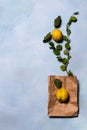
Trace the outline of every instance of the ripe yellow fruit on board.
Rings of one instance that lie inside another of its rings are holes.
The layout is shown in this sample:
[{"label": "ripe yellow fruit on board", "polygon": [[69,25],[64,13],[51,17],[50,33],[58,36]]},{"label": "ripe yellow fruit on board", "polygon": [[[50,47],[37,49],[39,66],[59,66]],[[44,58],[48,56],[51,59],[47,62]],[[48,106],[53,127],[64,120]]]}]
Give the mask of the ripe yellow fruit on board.
[{"label": "ripe yellow fruit on board", "polygon": [[58,89],[56,93],[56,97],[59,101],[63,103],[67,101],[69,97],[68,91],[63,87],[59,89]]},{"label": "ripe yellow fruit on board", "polygon": [[58,29],[54,29],[52,32],[52,38],[57,42],[63,41],[62,40],[63,36],[62,32]]}]

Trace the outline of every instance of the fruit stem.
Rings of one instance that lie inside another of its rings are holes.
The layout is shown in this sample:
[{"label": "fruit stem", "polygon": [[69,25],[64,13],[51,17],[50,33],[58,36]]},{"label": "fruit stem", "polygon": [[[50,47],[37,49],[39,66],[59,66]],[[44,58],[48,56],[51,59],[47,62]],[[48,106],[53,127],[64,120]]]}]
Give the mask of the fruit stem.
[{"label": "fruit stem", "polygon": [[71,71],[69,72],[68,68],[70,57],[71,59],[70,52],[71,46],[70,45],[70,41],[68,33],[67,36],[67,40],[69,44],[70,48],[68,51],[67,58],[66,68],[66,72],[68,76],[73,76],[72,72]]}]

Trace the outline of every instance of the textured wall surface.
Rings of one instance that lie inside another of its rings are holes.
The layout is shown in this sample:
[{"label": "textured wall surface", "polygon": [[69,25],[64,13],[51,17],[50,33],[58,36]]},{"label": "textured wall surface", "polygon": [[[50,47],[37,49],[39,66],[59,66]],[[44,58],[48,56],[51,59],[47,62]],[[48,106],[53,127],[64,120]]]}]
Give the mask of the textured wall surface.
[{"label": "textured wall surface", "polygon": [[[0,130],[48,130],[60,129],[63,130],[87,130],[87,76],[86,78],[87,72],[87,14],[87,0],[77,0],[79,1],[73,0],[74,1],[66,0],[0,0]],[[68,19],[73,13],[74,11],[78,11],[81,13],[78,17],[78,22],[72,25],[72,33],[70,38],[72,39],[72,51],[71,49],[72,58],[70,63],[70,67],[76,76],[78,77],[80,90],[79,95],[79,103],[80,107],[79,116],[76,118],[61,118],[55,119],[51,118],[51,120],[47,115],[47,111],[48,89],[48,75],[66,75],[65,73],[60,71],[59,68],[60,64],[57,61],[55,57],[49,49],[48,45],[42,43],[43,38],[45,34],[53,29],[53,21],[58,15],[62,15],[63,23],[61,29],[65,34],[65,25]]]}]

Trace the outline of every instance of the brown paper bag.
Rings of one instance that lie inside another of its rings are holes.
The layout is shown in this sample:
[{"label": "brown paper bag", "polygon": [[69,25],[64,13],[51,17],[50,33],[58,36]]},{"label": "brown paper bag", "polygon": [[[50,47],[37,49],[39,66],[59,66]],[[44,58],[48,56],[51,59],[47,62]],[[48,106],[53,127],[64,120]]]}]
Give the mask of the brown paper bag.
[{"label": "brown paper bag", "polygon": [[[75,76],[71,77],[72,76],[48,76],[48,116],[51,117],[71,117],[78,116],[78,82],[76,77]],[[69,94],[70,98],[69,96],[69,101],[66,103],[61,103],[57,100],[55,95],[58,88],[54,85],[54,81],[55,79],[59,79],[61,80],[63,85],[67,90]]]}]

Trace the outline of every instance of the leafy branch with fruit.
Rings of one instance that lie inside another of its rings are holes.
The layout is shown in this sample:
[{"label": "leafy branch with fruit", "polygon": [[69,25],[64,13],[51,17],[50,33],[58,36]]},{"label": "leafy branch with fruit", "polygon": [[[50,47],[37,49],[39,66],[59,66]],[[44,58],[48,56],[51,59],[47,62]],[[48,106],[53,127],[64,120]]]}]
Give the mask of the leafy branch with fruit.
[{"label": "leafy branch with fruit", "polygon": [[[59,16],[55,19],[54,20],[54,29],[53,31],[46,34],[43,40],[44,43],[48,43],[49,45],[49,47],[53,52],[56,56],[57,60],[61,63],[60,68],[61,70],[66,72],[68,76],[73,76],[73,74],[71,70],[69,69],[68,68],[69,63],[71,58],[70,52],[71,48],[71,42],[70,38],[71,32],[71,28],[70,28],[72,24],[73,23],[77,22],[77,18],[76,16],[80,13],[78,12],[74,12],[73,14],[69,19],[66,25],[66,35],[63,35],[62,31],[59,29],[61,27],[62,23],[62,21],[61,16]],[[64,46],[60,43],[62,43],[65,42],[64,45]],[[63,56],[62,54],[63,52]]]}]

